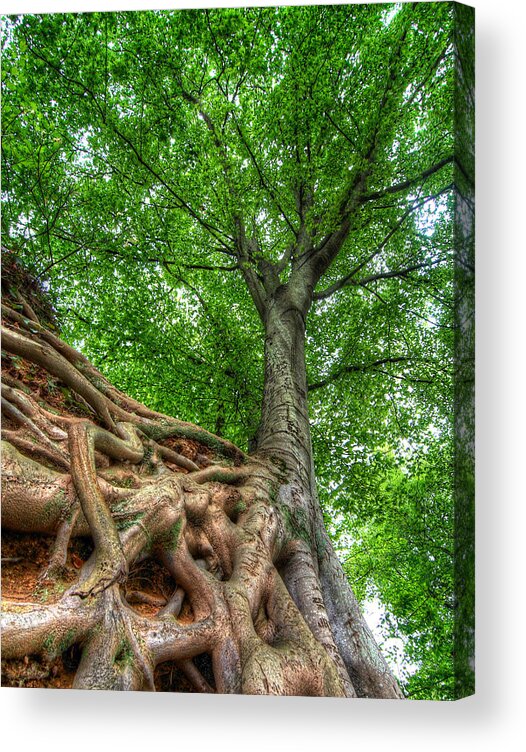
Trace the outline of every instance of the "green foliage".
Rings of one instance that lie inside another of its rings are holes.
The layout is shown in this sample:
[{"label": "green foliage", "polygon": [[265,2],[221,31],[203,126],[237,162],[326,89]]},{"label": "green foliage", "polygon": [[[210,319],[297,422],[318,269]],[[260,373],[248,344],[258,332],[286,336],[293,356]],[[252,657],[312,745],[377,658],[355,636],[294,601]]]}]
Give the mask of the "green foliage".
[{"label": "green foliage", "polygon": [[338,227],[355,181],[365,172],[364,196],[352,209],[349,231],[340,253],[321,279],[307,321],[306,355],[310,386],[309,405],[320,495],[327,524],[348,563],[349,577],[362,598],[379,597],[386,610],[386,633],[404,635],[408,660],[419,668],[405,686],[413,697],[451,697],[452,507],[451,458],[454,368],[454,168],[449,159],[456,147],[453,118],[455,90],[454,3],[432,3],[33,15],[4,19],[2,145],[4,205],[2,223],[4,238],[40,278],[47,278],[65,337],[83,351],[116,385],[155,409],[189,420],[247,447],[258,426],[263,380],[263,331],[237,258],[240,227],[253,245],[255,271],[281,260],[280,282],[289,280],[289,257],[300,256],[309,236],[316,244]]},{"label": "green foliage", "polygon": [[377,503],[368,516],[362,515],[352,526],[353,541],[349,547],[345,567],[354,584],[357,597],[365,601],[379,600],[385,607],[381,628],[385,637],[399,636],[404,639],[405,659],[413,667],[411,672],[404,671],[403,678],[406,695],[415,699],[453,699],[455,695],[453,653],[453,635],[455,604],[453,592],[454,518],[451,501],[453,481],[451,456],[441,443],[433,442],[423,457],[398,463],[391,459],[391,468],[377,485]]}]

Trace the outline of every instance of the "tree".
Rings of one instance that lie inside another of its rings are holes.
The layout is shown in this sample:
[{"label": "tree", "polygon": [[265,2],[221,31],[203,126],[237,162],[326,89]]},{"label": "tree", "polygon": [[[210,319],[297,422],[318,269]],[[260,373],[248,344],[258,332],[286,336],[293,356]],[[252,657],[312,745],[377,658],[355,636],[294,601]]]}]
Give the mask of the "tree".
[{"label": "tree", "polygon": [[[460,191],[471,181],[472,164],[456,153],[454,95],[459,59],[455,36],[458,20],[471,24],[459,5],[428,4],[26,16],[7,21],[4,50],[4,237],[38,276],[49,276],[66,338],[79,344],[105,374],[38,323],[27,299],[7,311],[3,349],[44,369],[90,407],[91,421],[63,411],[60,421],[11,383],[5,393],[10,416],[40,440],[40,451],[56,468],[33,464],[11,431],[4,456],[14,492],[6,500],[11,527],[50,533],[63,514],[53,565],[63,560],[68,537],[90,532],[95,548],[78,581],[53,605],[7,608],[3,650],[12,656],[45,650],[50,628],[61,636],[56,645],[84,644],[76,685],[123,688],[153,685],[155,665],[176,660],[197,688],[210,687],[191,658],[208,654],[217,691],[399,697],[401,693],[367,626],[324,526],[322,507],[362,513],[368,484],[392,455],[402,464],[410,451],[424,451],[433,431],[450,444],[454,330],[454,244],[452,219]],[[178,585],[159,618],[145,622],[131,611],[120,583],[148,547]],[[42,525],[45,506],[67,495],[66,478],[72,479],[76,497]],[[197,442],[191,464],[172,447],[181,438]],[[186,627],[174,619],[185,596],[194,620]],[[20,480],[25,475],[48,489],[44,495]],[[31,513],[18,514],[21,494]],[[167,416],[180,414],[203,428]],[[68,436],[68,451],[56,448]],[[123,394],[129,391],[151,408]]]}]

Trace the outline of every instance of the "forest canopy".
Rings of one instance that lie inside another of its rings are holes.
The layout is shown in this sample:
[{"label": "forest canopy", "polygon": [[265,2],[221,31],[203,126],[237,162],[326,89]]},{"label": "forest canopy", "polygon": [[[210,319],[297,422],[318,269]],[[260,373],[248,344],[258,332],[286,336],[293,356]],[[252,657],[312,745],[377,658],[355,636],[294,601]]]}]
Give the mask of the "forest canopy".
[{"label": "forest canopy", "polygon": [[458,201],[471,212],[472,154],[462,140],[457,90],[469,89],[473,65],[470,49],[471,17],[453,3],[427,3],[30,15],[3,19],[2,84],[2,242],[43,285],[60,322],[60,336],[87,357],[118,389],[158,412],[189,421],[251,453],[265,446],[265,401],[268,396],[269,309],[284,291],[298,297],[304,335],[306,392],[317,494],[326,526],[355,595],[378,622],[376,635],[408,698],[453,699],[459,692],[455,684],[454,449],[458,322]]}]

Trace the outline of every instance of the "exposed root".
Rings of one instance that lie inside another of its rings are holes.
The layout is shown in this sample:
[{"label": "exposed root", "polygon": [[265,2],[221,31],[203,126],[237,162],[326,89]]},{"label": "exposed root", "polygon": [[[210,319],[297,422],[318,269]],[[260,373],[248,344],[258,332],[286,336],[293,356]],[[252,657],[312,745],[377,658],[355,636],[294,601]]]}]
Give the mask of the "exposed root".
[{"label": "exposed root", "polygon": [[80,505],[75,501],[65,514],[64,518],[59,524],[48,565],[39,575],[39,581],[43,583],[48,580],[54,580],[61,579],[64,573],[68,552],[68,546],[80,512]]},{"label": "exposed root", "polygon": [[180,661],[176,664],[185,675],[198,692],[207,693],[214,693],[214,690],[195,665],[191,659]]},{"label": "exposed root", "polygon": [[161,610],[159,611],[158,616],[160,618],[167,616],[172,616],[176,618],[180,615],[185,595],[185,593],[182,587],[178,586],[174,591],[171,597]]},{"label": "exposed root", "polygon": [[108,588],[113,584],[125,581],[128,573],[127,565],[124,556],[118,556],[118,554],[114,554],[107,560],[100,552],[96,557],[89,574],[86,579],[82,580],[67,592],[71,595],[76,595],[82,598],[86,598],[89,596],[94,596]]},{"label": "exposed root", "polygon": [[[126,589],[126,601],[131,604],[135,603],[138,604],[146,604],[158,608],[165,607],[168,605],[165,598],[151,594],[150,593]],[[182,598],[181,600],[181,606],[182,604]],[[179,611],[180,613],[180,606]]]}]

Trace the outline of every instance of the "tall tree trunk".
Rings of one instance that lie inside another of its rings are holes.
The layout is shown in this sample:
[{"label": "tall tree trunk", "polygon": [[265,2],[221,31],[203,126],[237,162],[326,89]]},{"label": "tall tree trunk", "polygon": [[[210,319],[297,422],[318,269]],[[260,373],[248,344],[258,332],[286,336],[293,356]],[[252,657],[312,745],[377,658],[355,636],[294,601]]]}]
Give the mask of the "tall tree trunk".
[{"label": "tall tree trunk", "polygon": [[308,407],[305,353],[305,320],[303,311],[286,286],[281,286],[267,305],[265,320],[265,376],[261,423],[258,432],[257,454],[278,462],[283,469],[283,480],[278,492],[277,503],[287,519],[293,539],[280,563],[280,571],[289,591],[315,637],[323,644],[345,681],[350,681],[355,694],[362,697],[399,698],[402,694],[365,621],[325,529],[316,487]]}]

